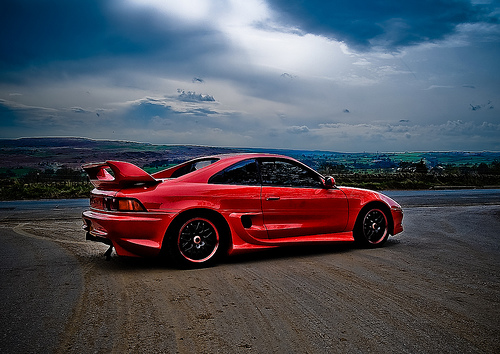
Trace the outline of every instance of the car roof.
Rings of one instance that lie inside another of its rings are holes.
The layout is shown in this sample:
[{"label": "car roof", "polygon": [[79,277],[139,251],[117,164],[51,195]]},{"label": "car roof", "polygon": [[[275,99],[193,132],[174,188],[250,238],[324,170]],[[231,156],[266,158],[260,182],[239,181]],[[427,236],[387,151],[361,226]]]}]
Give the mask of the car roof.
[{"label": "car roof", "polygon": [[200,157],[195,159],[204,158],[209,158],[230,159],[228,158],[235,159],[241,159],[241,160],[250,158],[269,157],[273,157],[282,158],[293,159],[291,158],[283,155],[267,153],[227,153],[225,154],[217,154],[213,155],[201,156]]}]

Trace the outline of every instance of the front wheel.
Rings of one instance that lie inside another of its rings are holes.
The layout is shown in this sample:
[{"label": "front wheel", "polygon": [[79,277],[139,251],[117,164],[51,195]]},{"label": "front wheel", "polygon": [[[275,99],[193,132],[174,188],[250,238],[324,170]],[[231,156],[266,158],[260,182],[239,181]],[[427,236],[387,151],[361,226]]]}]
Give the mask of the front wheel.
[{"label": "front wheel", "polygon": [[375,207],[373,208],[369,208],[361,212],[358,218],[354,232],[355,241],[360,245],[366,247],[377,247],[383,245],[386,241],[389,235],[388,225],[388,220],[386,214],[381,210]]},{"label": "front wheel", "polygon": [[221,251],[221,236],[216,224],[206,217],[190,217],[179,221],[169,236],[168,243],[168,252],[178,266],[185,267],[193,267],[206,266],[213,263],[219,255]]}]

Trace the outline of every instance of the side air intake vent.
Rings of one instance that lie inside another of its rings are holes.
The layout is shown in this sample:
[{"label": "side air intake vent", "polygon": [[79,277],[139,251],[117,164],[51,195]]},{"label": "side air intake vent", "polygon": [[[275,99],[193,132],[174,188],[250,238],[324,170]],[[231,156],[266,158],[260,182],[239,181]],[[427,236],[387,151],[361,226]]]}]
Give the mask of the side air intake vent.
[{"label": "side air intake vent", "polygon": [[252,221],[249,215],[244,215],[241,217],[241,221],[244,228],[250,228],[252,225]]}]

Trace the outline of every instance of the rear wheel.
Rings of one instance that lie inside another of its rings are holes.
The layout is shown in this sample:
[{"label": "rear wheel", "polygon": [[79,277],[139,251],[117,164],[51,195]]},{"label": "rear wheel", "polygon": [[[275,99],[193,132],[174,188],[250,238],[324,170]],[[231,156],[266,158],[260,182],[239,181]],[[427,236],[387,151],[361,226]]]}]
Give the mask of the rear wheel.
[{"label": "rear wheel", "polygon": [[383,245],[386,241],[389,235],[388,220],[384,211],[376,207],[371,207],[361,212],[358,218],[354,232],[354,238],[359,245],[366,247],[377,247]]},{"label": "rear wheel", "polygon": [[219,228],[214,221],[206,217],[198,216],[192,216],[181,219],[174,225],[173,229],[168,238],[168,253],[177,265],[183,267],[193,267],[206,266],[215,262],[222,250],[221,243],[222,237]]}]

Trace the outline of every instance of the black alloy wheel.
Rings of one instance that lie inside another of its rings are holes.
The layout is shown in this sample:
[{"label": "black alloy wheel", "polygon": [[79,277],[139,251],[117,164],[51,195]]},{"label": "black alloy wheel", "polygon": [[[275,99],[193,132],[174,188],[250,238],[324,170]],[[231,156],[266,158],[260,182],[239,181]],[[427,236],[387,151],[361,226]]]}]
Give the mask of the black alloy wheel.
[{"label": "black alloy wheel", "polygon": [[385,243],[389,235],[388,220],[386,215],[382,210],[375,208],[365,210],[367,211],[360,215],[354,234],[354,238],[360,245],[368,247],[375,247],[380,246]]},{"label": "black alloy wheel", "polygon": [[186,221],[179,229],[177,236],[176,244],[177,250],[184,261],[190,263],[205,263],[214,258],[219,248],[220,242],[220,238],[218,230],[214,223],[208,219],[203,217],[194,217]]}]

